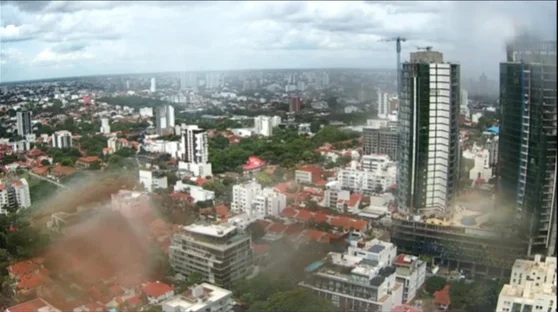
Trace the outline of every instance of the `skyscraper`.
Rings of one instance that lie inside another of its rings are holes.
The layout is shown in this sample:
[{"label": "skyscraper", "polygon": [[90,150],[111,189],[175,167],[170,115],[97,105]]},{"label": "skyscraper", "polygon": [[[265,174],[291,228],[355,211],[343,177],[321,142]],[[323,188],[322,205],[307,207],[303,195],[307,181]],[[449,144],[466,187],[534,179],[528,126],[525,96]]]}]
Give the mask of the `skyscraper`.
[{"label": "skyscraper", "polygon": [[156,80],[155,78],[151,78],[150,91],[150,92],[154,93],[152,92],[156,92]]},{"label": "skyscraper", "polygon": [[553,255],[556,251],[556,201],[557,155],[556,58],[556,42],[542,42],[527,38],[521,38],[507,46],[507,61],[500,64],[500,108],[501,112],[498,159],[499,170],[498,196],[500,208],[515,209],[519,226],[528,244],[527,252],[529,256],[537,253]]},{"label": "skyscraper", "polygon": [[175,124],[174,107],[170,105],[165,105],[156,109],[156,128],[157,134],[161,135],[166,131],[174,129]]},{"label": "skyscraper", "polygon": [[402,65],[402,89],[398,117],[398,151],[397,158],[399,165],[397,176],[398,186],[398,201],[399,209],[405,212],[413,213],[422,208],[436,208],[443,211],[446,207],[451,206],[454,200],[458,176],[459,128],[457,119],[459,115],[460,97],[460,69],[459,65],[444,62],[442,53],[434,51],[421,51],[411,53],[411,61]]},{"label": "skyscraper", "polygon": [[18,135],[21,136],[32,133],[32,119],[31,121],[32,112],[30,111],[18,111],[16,115],[17,123],[17,127]]}]

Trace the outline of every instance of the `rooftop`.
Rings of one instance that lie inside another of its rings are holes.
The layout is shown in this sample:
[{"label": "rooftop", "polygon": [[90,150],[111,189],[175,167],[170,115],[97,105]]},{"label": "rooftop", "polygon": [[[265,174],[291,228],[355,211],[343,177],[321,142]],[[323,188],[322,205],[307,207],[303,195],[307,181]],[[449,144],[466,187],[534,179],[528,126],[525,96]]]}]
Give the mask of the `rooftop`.
[{"label": "rooftop", "polygon": [[171,307],[175,310],[182,311],[199,311],[205,308],[208,302],[213,302],[221,300],[232,294],[230,291],[207,283],[203,283],[192,287],[183,293],[167,300],[162,305]]},{"label": "rooftop", "polygon": [[192,224],[192,225],[181,227],[186,231],[198,234],[217,237],[224,237],[229,234],[233,232],[237,229],[236,226],[228,224],[213,224],[209,225],[199,224]]}]

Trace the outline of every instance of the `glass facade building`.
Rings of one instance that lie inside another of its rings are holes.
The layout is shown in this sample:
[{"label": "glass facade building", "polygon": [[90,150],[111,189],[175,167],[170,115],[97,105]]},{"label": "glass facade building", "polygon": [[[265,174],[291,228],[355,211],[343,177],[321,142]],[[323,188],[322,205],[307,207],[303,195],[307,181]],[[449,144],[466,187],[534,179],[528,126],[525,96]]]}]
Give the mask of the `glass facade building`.
[{"label": "glass facade building", "polygon": [[521,41],[510,44],[507,50],[507,61],[500,64],[500,111],[501,115],[499,144],[498,195],[500,209],[515,209],[519,228],[524,238],[529,242],[527,252],[529,256],[537,253],[553,255],[556,253],[556,197],[557,151],[556,68],[556,42],[538,42],[522,38]]},{"label": "glass facade building", "polygon": [[453,204],[458,179],[459,145],[459,129],[458,118],[460,110],[460,65],[444,62],[442,53],[431,51],[411,53],[411,62],[403,64],[401,98],[398,115],[398,151],[397,160],[399,165],[397,178],[398,190],[398,208],[403,212],[413,214],[424,208],[433,208],[439,211],[443,211]]}]

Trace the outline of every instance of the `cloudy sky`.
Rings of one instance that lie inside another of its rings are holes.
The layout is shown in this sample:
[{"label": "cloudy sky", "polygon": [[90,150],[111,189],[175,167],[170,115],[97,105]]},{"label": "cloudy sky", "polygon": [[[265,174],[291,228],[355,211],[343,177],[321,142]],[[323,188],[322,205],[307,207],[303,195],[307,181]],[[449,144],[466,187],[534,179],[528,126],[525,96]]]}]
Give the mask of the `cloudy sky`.
[{"label": "cloudy sky", "polygon": [[477,77],[483,72],[494,78],[498,71],[498,62],[504,58],[504,42],[522,28],[547,39],[556,38],[556,1],[531,2],[439,1],[425,1],[385,2],[380,1],[310,2],[223,2],[191,2],[43,1],[2,1],[0,8],[0,82],[58,77],[107,74],[199,70],[342,67],[394,68],[396,59],[394,43],[384,43],[381,39],[400,35],[409,39],[404,45],[402,56],[404,60],[419,46],[432,46],[446,55],[446,59],[459,62],[465,77]]}]

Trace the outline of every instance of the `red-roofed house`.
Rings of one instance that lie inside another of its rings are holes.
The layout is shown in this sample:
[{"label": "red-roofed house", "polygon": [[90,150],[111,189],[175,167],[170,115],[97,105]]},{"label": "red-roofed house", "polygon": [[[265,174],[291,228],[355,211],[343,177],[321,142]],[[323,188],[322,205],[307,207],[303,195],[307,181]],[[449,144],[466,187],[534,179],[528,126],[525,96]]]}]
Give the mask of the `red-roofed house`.
[{"label": "red-roofed house", "polygon": [[330,216],[324,213],[318,213],[320,212],[316,213],[315,213],[313,217],[314,221],[314,222],[319,223],[324,222],[328,222]]},{"label": "red-roofed house", "polygon": [[88,157],[84,157],[77,159],[76,163],[76,167],[81,168],[89,168],[94,165],[96,164],[100,164],[101,163],[101,159],[97,156],[86,156]]},{"label": "red-roofed house", "polygon": [[448,310],[451,303],[450,296],[450,285],[446,285],[443,289],[439,290],[434,293],[434,297],[433,302],[437,309],[442,311],[446,311]]},{"label": "red-roofed house", "polygon": [[301,209],[296,216],[296,220],[303,222],[307,222],[311,220],[313,216],[311,212],[307,210]]},{"label": "red-roofed house", "polygon": [[298,183],[305,183],[312,184],[322,180],[322,169],[318,166],[305,166],[300,168],[295,171],[295,181]]},{"label": "red-roofed house", "polygon": [[18,280],[18,279],[27,274],[32,273],[36,273],[41,268],[41,264],[39,264],[34,261],[26,260],[28,261],[22,261],[9,266],[8,269],[8,273],[9,271],[10,278]]},{"label": "red-roofed house", "polygon": [[281,234],[287,229],[287,226],[283,224],[279,223],[272,223],[272,224],[267,230],[267,232],[280,235]]},{"label": "red-roofed house", "polygon": [[298,214],[298,210],[291,208],[286,208],[280,212],[281,216],[288,218],[293,218]]},{"label": "red-roofed house", "polygon": [[61,311],[47,302],[41,298],[37,298],[8,308],[4,312],[43,312],[41,311],[50,312],[61,312]]},{"label": "red-roofed house", "polygon": [[142,293],[147,297],[149,304],[156,304],[161,302],[173,296],[174,295],[174,291],[172,287],[164,283],[158,282],[149,282],[142,285]]},{"label": "red-roofed house", "polygon": [[215,206],[215,212],[217,216],[221,219],[226,219],[229,214],[229,210],[227,206],[223,204],[220,204]]},{"label": "red-roofed house", "polygon": [[243,174],[246,175],[250,175],[261,171],[265,168],[266,164],[267,163],[263,160],[259,158],[254,156],[250,156],[247,162],[243,167]]}]

